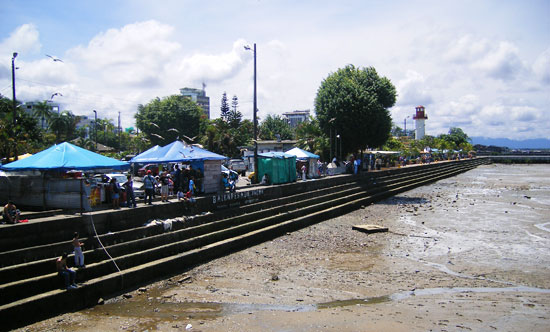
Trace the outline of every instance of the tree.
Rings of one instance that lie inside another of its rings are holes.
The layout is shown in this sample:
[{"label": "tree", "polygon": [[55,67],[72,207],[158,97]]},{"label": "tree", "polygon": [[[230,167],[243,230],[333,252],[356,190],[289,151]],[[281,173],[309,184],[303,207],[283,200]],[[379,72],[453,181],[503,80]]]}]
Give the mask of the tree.
[{"label": "tree", "polygon": [[319,155],[326,160],[330,159],[329,153],[330,145],[329,139],[326,137],[319,126],[319,121],[315,118],[310,116],[309,121],[305,121],[300,123],[295,130],[296,134],[297,143],[298,147]]},{"label": "tree", "polygon": [[52,109],[50,105],[48,103],[46,99],[45,101],[36,103],[33,108],[33,114],[36,118],[41,119],[41,128],[45,128],[45,123],[47,124],[48,123],[52,113]]},{"label": "tree", "polygon": [[[173,95],[166,97],[153,99],[146,105],[138,105],[138,111],[135,116],[137,126],[140,130],[152,144],[165,145],[179,138],[180,139],[186,136],[192,138],[204,133],[206,126],[207,119],[203,112],[202,108],[190,99],[180,95]],[[198,142],[198,137],[193,140]]]},{"label": "tree", "polygon": [[12,100],[0,95],[0,140],[4,143],[0,145],[0,156],[6,158],[13,157],[14,151],[23,152],[29,152],[33,153],[42,146],[41,132],[38,129],[36,119],[24,112],[19,112],[18,104],[16,109],[17,115],[17,125],[13,129],[13,104]]},{"label": "tree", "polygon": [[321,84],[318,90],[315,102],[316,113],[321,127],[326,136],[331,136],[331,132],[335,134],[339,134],[343,143],[342,147],[345,154],[369,147],[373,148],[380,147],[389,139],[392,122],[388,109],[394,105],[396,100],[396,89],[389,79],[379,76],[373,67],[363,68],[356,68],[351,64],[327,77]]},{"label": "tree", "polygon": [[225,91],[222,96],[220,110],[220,116],[224,121],[228,121],[227,120],[230,110],[228,103],[227,95]]},{"label": "tree", "polygon": [[252,144],[253,126],[251,120],[243,120],[237,128],[233,128],[226,122],[220,118],[211,120],[205,131],[205,136],[202,138],[201,142],[208,150],[225,156],[237,158],[241,156],[240,147],[246,146]]},{"label": "tree", "polygon": [[49,126],[50,130],[54,132],[56,139],[56,143],[63,142],[64,138],[68,138],[69,126],[70,128],[72,122],[74,122],[72,113],[65,111],[60,113],[52,112],[49,121]]},{"label": "tree", "polygon": [[455,127],[451,127],[447,136],[446,139],[453,142],[453,143],[457,148],[462,144],[466,144],[470,142],[470,138],[468,136],[461,128]]},{"label": "tree", "polygon": [[265,140],[276,140],[274,139],[288,140],[293,139],[294,135],[292,130],[289,125],[286,119],[278,115],[274,115],[268,114],[264,121],[260,124],[259,129],[259,135],[260,139]]},{"label": "tree", "polygon": [[232,108],[228,115],[227,120],[231,128],[238,128],[240,125],[242,118],[242,113],[237,110],[238,106],[238,99],[236,95],[232,97]]}]

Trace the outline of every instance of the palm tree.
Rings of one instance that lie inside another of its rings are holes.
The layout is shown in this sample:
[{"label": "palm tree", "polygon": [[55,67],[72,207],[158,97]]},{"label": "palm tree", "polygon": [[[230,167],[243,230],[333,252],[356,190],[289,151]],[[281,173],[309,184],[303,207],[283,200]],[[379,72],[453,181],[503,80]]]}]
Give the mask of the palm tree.
[{"label": "palm tree", "polygon": [[61,142],[61,135],[64,134],[66,135],[70,126],[74,116],[70,112],[64,111],[65,112],[58,113],[52,112],[50,117],[49,124],[50,130],[55,131],[56,139],[56,143]]},{"label": "palm tree", "polygon": [[36,117],[41,119],[41,128],[43,129],[45,128],[44,123],[45,119],[48,123],[52,113],[52,109],[50,105],[48,104],[47,100],[46,100],[42,102],[38,102],[33,108],[33,115]]}]

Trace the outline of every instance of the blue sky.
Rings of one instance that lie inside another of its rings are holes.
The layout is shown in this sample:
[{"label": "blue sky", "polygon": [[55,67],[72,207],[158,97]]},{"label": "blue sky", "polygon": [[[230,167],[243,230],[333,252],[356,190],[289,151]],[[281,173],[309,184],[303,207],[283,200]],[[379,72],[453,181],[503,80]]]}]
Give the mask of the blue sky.
[{"label": "blue sky", "polygon": [[[252,100],[253,56],[242,47],[256,42],[258,50],[258,102],[259,116],[313,108],[316,92],[323,79],[336,70],[350,64],[360,67],[374,66],[380,75],[388,77],[398,89],[399,97],[391,112],[394,122],[402,127],[405,118],[412,116],[417,105],[425,105],[427,114],[426,133],[430,135],[445,133],[452,127],[461,127],[469,136],[502,137],[513,139],[548,138],[550,130],[550,26],[550,1],[225,1],[24,1],[2,0],[0,4],[0,93],[11,98],[11,56],[18,51],[16,77],[17,97],[23,101],[46,100],[55,92],[63,94],[53,99],[75,114],[92,116],[95,108],[99,116],[116,120],[120,111],[123,127],[132,126],[137,105],[149,102],[152,98],[175,94],[183,87],[201,87],[203,82],[211,99],[211,116],[218,117],[221,94],[238,95],[241,113],[248,118],[252,117]],[[63,59],[63,63],[51,61],[45,53]],[[415,126],[408,118],[407,129]]]}]

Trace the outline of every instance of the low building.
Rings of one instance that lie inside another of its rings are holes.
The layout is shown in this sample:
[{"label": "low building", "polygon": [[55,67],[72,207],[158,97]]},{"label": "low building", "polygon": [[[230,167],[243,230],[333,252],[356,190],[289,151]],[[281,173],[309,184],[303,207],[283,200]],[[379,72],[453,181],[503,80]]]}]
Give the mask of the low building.
[{"label": "low building", "polygon": [[310,110],[295,110],[295,111],[283,113],[283,114],[287,119],[288,123],[291,128],[293,128],[297,127],[300,123],[308,121],[310,114]]}]

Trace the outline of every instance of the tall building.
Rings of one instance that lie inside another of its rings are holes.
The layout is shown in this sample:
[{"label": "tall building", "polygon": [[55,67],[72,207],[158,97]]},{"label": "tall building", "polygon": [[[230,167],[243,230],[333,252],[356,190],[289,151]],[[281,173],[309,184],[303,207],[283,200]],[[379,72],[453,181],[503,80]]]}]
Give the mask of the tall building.
[{"label": "tall building", "polygon": [[196,102],[204,111],[208,118],[209,120],[210,118],[210,111],[209,98],[206,94],[204,88],[205,87],[203,84],[203,89],[187,88],[187,87],[180,89],[180,93],[185,97],[189,97],[192,101]]},{"label": "tall building", "polygon": [[283,113],[283,116],[285,116],[291,128],[295,128],[296,127],[302,122],[308,121],[309,116],[310,114],[310,110],[295,110],[295,111]]},{"label": "tall building", "polygon": [[425,110],[424,106],[417,106],[416,108],[416,112],[413,118],[415,121],[416,132],[415,139],[417,140],[421,140],[425,135],[425,122],[428,118],[426,114],[425,115]]}]

